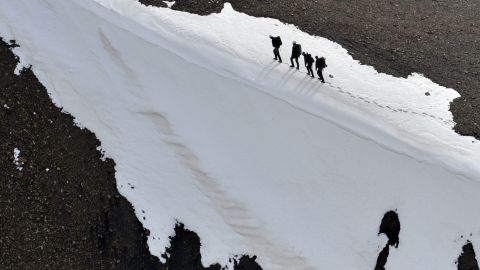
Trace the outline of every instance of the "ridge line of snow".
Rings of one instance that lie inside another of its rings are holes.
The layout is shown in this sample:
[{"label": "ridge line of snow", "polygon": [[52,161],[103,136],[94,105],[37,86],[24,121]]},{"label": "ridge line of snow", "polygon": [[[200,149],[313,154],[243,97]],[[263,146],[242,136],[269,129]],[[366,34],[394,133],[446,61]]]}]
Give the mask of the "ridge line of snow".
[{"label": "ridge line of snow", "polygon": [[[163,49],[167,50],[188,62],[228,78],[237,80],[238,82],[245,83],[264,93],[282,100],[293,107],[325,120],[340,127],[345,130],[379,145],[398,154],[402,154],[408,157],[413,158],[419,162],[427,162],[431,164],[435,164],[455,174],[466,178],[473,181],[479,181],[474,178],[480,174],[480,169],[476,164],[464,159],[460,161],[453,157],[439,154],[426,150],[422,150],[422,145],[411,139],[401,138],[397,136],[397,132],[392,130],[381,123],[376,122],[372,119],[360,114],[353,114],[349,111],[340,112],[337,109],[339,104],[329,104],[324,102],[322,106],[328,106],[330,110],[337,110],[337,115],[329,114],[330,118],[322,116],[318,109],[318,104],[313,104],[315,107],[310,106],[299,100],[290,100],[273,91],[269,91],[259,87],[254,82],[249,80],[246,82],[234,72],[225,68],[219,67],[213,67],[203,63],[209,63],[208,59],[200,56],[203,61],[193,61],[184,57],[185,54],[180,53],[178,48],[187,49],[180,45],[178,34],[173,30],[159,24],[154,21],[155,25],[148,25],[139,21],[137,17],[131,18],[132,9],[125,9],[124,0],[89,0],[90,2],[98,4],[108,10],[108,8],[143,27],[147,31],[155,33],[160,29],[167,32],[169,37],[178,45]],[[368,124],[369,130],[356,130],[349,123],[352,117]],[[138,33],[117,24],[121,28],[140,38],[157,46],[160,46],[153,41]],[[207,47],[202,47],[203,51],[208,49],[209,53],[204,55],[216,55],[221,58],[222,54]],[[145,11],[153,8],[141,6],[141,3],[132,2],[131,5],[140,5],[140,10],[144,10],[146,15],[153,15]],[[467,171],[475,173],[466,174],[462,168],[466,164],[460,165],[463,162],[471,163]],[[428,159],[423,160],[416,158],[421,156],[426,157],[430,155],[432,156]],[[231,8],[230,4],[226,2],[225,6]],[[405,144],[409,145],[410,149],[405,149]],[[76,4],[84,5],[85,1]],[[153,17],[149,19],[159,19],[159,17]],[[179,11],[169,11],[171,12],[184,13]],[[334,120],[341,120],[344,122],[337,122]],[[165,9],[156,7],[152,9]],[[321,110],[324,113],[329,110]],[[385,142],[386,137],[390,138]],[[107,6],[105,3],[111,3]],[[200,16],[194,14],[191,16]],[[134,14],[138,15],[136,11]]]}]

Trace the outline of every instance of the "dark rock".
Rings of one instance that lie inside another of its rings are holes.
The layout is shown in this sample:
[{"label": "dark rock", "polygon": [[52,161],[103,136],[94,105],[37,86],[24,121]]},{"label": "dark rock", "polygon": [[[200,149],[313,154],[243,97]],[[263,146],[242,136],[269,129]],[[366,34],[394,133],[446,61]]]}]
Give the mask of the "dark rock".
[{"label": "dark rock", "polygon": [[379,230],[379,234],[385,234],[388,238],[389,239],[388,243],[391,247],[392,246],[398,247],[399,243],[400,222],[398,216],[398,214],[394,211],[388,211],[384,216],[381,222],[380,228]]},{"label": "dark rock", "polygon": [[387,262],[389,254],[389,245],[387,244],[382,250],[379,254],[377,260],[374,270],[385,270],[385,266]]},{"label": "dark rock", "polygon": [[475,252],[473,246],[471,242],[467,242],[463,247],[462,249],[462,253],[459,257],[457,263],[457,269],[460,270],[479,270],[478,264],[476,258]]}]

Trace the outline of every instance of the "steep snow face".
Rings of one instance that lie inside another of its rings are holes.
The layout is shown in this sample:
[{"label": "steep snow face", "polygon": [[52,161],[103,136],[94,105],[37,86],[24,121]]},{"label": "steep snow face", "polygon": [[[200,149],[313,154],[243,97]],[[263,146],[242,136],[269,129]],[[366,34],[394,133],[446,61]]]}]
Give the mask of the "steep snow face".
[{"label": "steep snow face", "polygon": [[[378,253],[386,243],[386,238],[377,236],[383,213],[397,208],[401,225],[399,248],[391,248],[387,269],[455,269],[455,261],[467,236],[474,243],[480,243],[479,178],[480,144],[454,134],[452,117],[448,110],[448,103],[458,95],[454,90],[441,87],[416,73],[405,80],[378,73],[372,68],[358,64],[338,45],[322,38],[310,36],[289,25],[270,19],[250,17],[236,12],[227,4],[222,13],[204,17],[164,9],[143,7],[134,0],[16,0],[0,2],[0,34],[8,39],[16,39],[22,47],[15,49],[25,66],[30,64],[57,104],[76,117],[77,122],[96,133],[106,154],[116,160],[118,188],[133,204],[144,225],[152,232],[148,243],[156,256],[164,251],[177,219],[201,235],[204,264],[224,262],[234,254],[256,254],[264,269],[373,269]],[[327,84],[323,84],[272,60],[269,34],[283,36],[283,58],[288,61],[289,45],[292,40],[300,42],[306,51],[327,57]]]}]

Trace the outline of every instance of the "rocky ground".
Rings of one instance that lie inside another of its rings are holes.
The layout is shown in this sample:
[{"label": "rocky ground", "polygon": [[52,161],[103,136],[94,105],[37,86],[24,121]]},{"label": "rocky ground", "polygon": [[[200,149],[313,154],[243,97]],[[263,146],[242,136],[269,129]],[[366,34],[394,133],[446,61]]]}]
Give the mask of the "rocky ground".
[{"label": "rocky ground", "polygon": [[[462,95],[450,105],[456,123],[455,130],[462,135],[473,136],[480,140],[480,39],[480,2],[476,0],[453,1],[449,0],[387,0],[381,1],[361,0],[349,1],[327,0],[227,0],[176,0],[173,9],[197,13],[203,15],[222,10],[224,2],[230,2],[235,9],[253,16],[275,18],[295,25],[306,32],[328,38],[347,48],[354,58],[365,64],[374,66],[379,71],[398,76],[406,76],[414,72],[421,73],[441,85],[455,89]],[[154,4],[160,0],[139,0],[146,4]],[[289,48],[284,48],[284,54],[288,54]]]},{"label": "rocky ground", "polygon": [[[112,159],[101,160],[101,154],[97,149],[100,143],[92,132],[75,126],[72,116],[64,113],[52,103],[46,91],[29,68],[18,76],[14,74],[17,62],[7,43],[0,41],[0,207],[0,270],[55,269],[137,269],[202,270],[199,237],[179,224],[175,230],[176,234],[171,239],[171,247],[165,255],[167,263],[162,265],[156,257],[151,255],[146,242],[149,233],[138,220],[130,203],[118,193],[115,177],[115,163]],[[255,258],[243,257],[238,260],[236,269],[261,269],[255,262]],[[207,269],[220,269],[220,265],[213,265]],[[15,158],[15,148],[19,153]]]}]

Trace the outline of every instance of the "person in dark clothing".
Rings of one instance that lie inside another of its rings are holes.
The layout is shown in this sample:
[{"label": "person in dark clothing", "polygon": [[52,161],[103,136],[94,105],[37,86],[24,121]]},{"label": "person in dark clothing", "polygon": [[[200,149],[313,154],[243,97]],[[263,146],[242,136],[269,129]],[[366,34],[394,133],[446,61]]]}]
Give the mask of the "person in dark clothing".
[{"label": "person in dark clothing", "polygon": [[306,52],[302,52],[303,57],[304,61],[304,64],[307,69],[308,64],[307,66],[308,62],[308,53]]},{"label": "person in dark clothing", "polygon": [[274,48],[274,50],[273,50],[275,58],[273,59],[280,61],[278,62],[282,63],[282,59],[279,52],[279,49],[282,44],[282,40],[281,40],[280,36],[275,37],[271,36],[270,37],[272,41],[272,45]]},{"label": "person in dark clothing", "polygon": [[293,60],[295,59],[297,66],[297,71],[299,68],[299,64],[298,59],[301,55],[302,53],[302,49],[300,44],[297,44],[294,40],[292,48],[292,54],[290,59],[291,61],[291,67],[294,67],[294,63]]},{"label": "person in dark clothing", "polygon": [[327,67],[326,62],[324,57],[320,57],[316,56],[316,67],[317,73],[319,77],[319,81],[320,80],[323,82],[321,83],[325,83],[324,78],[322,73],[324,68]]},{"label": "person in dark clothing", "polygon": [[305,62],[306,69],[307,67],[308,75],[309,75],[314,78],[314,74],[312,68],[313,64],[315,61],[311,55],[312,54],[307,53],[303,53]]}]

